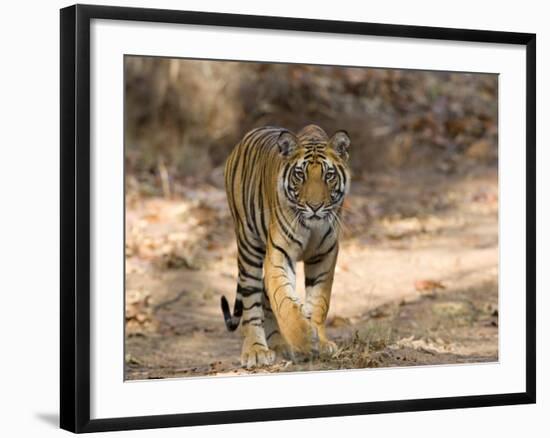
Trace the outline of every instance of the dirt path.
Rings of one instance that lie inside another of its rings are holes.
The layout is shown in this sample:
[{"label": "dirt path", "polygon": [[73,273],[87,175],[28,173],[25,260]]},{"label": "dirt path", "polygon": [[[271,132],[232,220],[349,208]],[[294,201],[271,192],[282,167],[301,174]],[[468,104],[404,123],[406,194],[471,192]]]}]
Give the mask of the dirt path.
[{"label": "dirt path", "polygon": [[496,170],[492,168],[471,168],[453,172],[378,175],[354,178],[351,194],[346,202],[345,224],[329,315],[329,335],[340,347],[334,358],[296,364],[285,361],[261,370],[246,371],[239,366],[240,334],[225,331],[219,303],[221,293],[233,301],[236,282],[236,248],[223,190],[213,185],[187,189],[185,198],[170,200],[129,195],[127,199],[126,316],[126,379],[139,379],[218,374],[395,366],[492,361],[498,360],[498,195]]}]

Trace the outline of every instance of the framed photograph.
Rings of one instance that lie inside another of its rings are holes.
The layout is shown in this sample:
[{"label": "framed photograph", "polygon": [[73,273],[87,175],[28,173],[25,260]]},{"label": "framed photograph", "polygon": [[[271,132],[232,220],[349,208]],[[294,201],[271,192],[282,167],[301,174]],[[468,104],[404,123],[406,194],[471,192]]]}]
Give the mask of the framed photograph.
[{"label": "framed photograph", "polygon": [[535,403],[535,34],[165,10],[76,5],[61,9],[61,427],[73,433]]}]

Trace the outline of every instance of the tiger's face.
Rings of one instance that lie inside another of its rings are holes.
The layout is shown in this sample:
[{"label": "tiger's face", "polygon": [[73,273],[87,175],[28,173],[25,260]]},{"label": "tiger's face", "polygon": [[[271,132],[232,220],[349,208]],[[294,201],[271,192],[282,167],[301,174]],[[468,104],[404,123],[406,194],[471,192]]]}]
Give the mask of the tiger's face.
[{"label": "tiger's face", "polygon": [[281,175],[280,193],[288,207],[292,210],[301,221],[313,224],[328,220],[334,220],[339,211],[345,196],[349,190],[348,149],[350,145],[350,139],[346,132],[340,130],[330,139],[319,127],[312,125],[305,128],[296,136],[288,132],[282,132],[278,142],[280,152],[285,158]]}]

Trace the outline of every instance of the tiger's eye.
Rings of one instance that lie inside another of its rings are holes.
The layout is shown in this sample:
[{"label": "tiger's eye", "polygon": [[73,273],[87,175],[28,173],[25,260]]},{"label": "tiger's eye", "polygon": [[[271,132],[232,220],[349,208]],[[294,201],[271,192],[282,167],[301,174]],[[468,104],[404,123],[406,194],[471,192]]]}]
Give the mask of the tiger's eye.
[{"label": "tiger's eye", "polygon": [[325,175],[326,180],[328,181],[332,180],[335,176],[335,171],[331,169],[327,171]]},{"label": "tiger's eye", "polygon": [[294,176],[295,176],[300,179],[303,179],[305,175],[302,169],[298,167],[297,166],[294,170]]}]

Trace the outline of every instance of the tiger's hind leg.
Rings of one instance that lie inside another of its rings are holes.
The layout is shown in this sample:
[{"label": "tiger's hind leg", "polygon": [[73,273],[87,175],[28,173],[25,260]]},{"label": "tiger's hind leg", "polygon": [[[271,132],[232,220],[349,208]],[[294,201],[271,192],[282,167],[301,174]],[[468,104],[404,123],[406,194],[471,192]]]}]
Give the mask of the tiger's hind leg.
[{"label": "tiger's hind leg", "polygon": [[241,323],[241,329],[243,336],[243,342],[241,356],[241,365],[250,368],[272,364],[275,359],[275,353],[268,348],[264,326],[263,293],[262,266],[257,264],[241,252],[241,248],[239,248],[239,274],[237,292],[237,299],[242,299],[242,307],[243,313]]}]

